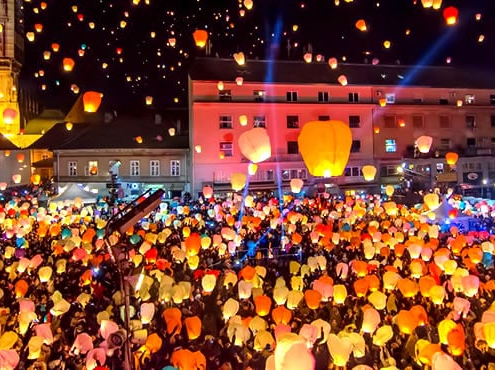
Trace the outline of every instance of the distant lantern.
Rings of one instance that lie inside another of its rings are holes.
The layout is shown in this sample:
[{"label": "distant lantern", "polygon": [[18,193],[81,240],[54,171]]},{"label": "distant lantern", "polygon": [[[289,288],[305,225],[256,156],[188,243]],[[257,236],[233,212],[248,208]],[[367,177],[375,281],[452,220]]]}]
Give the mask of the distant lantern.
[{"label": "distant lantern", "polygon": [[25,158],[25,157],[24,153],[18,153],[16,157],[18,162],[21,163],[23,163]]},{"label": "distant lantern", "polygon": [[480,21],[482,17],[482,14],[481,13],[477,13],[475,16],[476,21]]},{"label": "distant lantern", "polygon": [[240,115],[239,118],[239,122],[241,126],[246,126],[248,122],[247,116],[245,115]]},{"label": "distant lantern", "polygon": [[16,109],[10,108],[5,108],[3,112],[3,120],[5,124],[12,124],[15,120],[16,119],[18,114]]},{"label": "distant lantern", "polygon": [[385,107],[387,103],[385,98],[381,98],[380,100],[379,98],[379,106],[381,107]]},{"label": "distant lantern", "polygon": [[62,63],[64,71],[65,71],[69,72],[73,70],[75,63],[73,59],[71,58],[64,58]]},{"label": "distant lantern", "polygon": [[293,25],[292,28],[293,32],[297,32],[297,31],[299,27],[298,25]]},{"label": "distant lantern", "polygon": [[78,55],[81,57],[83,57],[85,54],[85,50],[83,49],[79,49],[78,51]]},{"label": "distant lantern", "polygon": [[168,129],[169,136],[175,136],[176,132],[176,129],[173,127],[172,127]]},{"label": "distant lantern", "polygon": [[171,47],[175,47],[176,43],[176,38],[170,38],[169,37],[168,42]]},{"label": "distant lantern", "polygon": [[38,185],[40,184],[41,176],[38,174],[33,174],[31,177],[31,181],[33,184],[34,185]]},{"label": "distant lantern", "polygon": [[28,41],[33,42],[35,39],[35,33],[33,32],[27,32],[26,35],[26,39],[27,37]]},{"label": "distant lantern", "polygon": [[484,41],[485,36],[482,34],[480,36],[479,34],[478,41],[479,43],[480,41],[480,43]]},{"label": "distant lantern", "polygon": [[47,3],[45,2],[41,2],[40,4],[40,8],[43,10],[45,10],[47,7]]},{"label": "distant lantern", "polygon": [[152,105],[153,101],[153,97],[151,96],[146,96],[145,101],[147,106],[148,105]]},{"label": "distant lantern", "polygon": [[51,57],[51,52],[49,51],[44,51],[43,56],[44,60],[49,60]]},{"label": "distant lantern", "polygon": [[43,25],[39,23],[38,23],[34,25],[35,31],[39,33],[41,33],[43,29]]},{"label": "distant lantern", "polygon": [[234,191],[238,191],[242,190],[245,186],[246,185],[247,177],[244,173],[232,173],[231,176],[231,184],[232,188]]},{"label": "distant lantern", "polygon": [[304,181],[301,179],[297,178],[293,178],[290,182],[291,191],[295,194],[299,194],[301,192],[302,188],[304,185]]},{"label": "distant lantern", "polygon": [[317,54],[316,59],[317,62],[319,62],[323,61],[323,55],[319,54]]},{"label": "distant lantern", "polygon": [[21,176],[20,174],[16,174],[12,176],[12,179],[15,184],[19,184],[21,181]]},{"label": "distant lantern", "polygon": [[391,45],[391,42],[389,40],[385,40],[383,43],[383,46],[387,49],[389,49]]},{"label": "distant lantern", "polygon": [[375,166],[371,165],[366,165],[362,167],[362,171],[365,181],[372,181],[376,178],[375,177],[377,170]]},{"label": "distant lantern", "polygon": [[9,150],[5,150],[4,153],[5,157],[10,157],[11,153],[11,151]]},{"label": "distant lantern", "polygon": [[342,175],[349,158],[352,141],[352,133],[348,125],[341,121],[332,120],[328,121],[314,121],[306,123],[303,127],[298,137],[298,143],[300,152],[305,163],[311,175],[327,177]]},{"label": "distant lantern", "polygon": [[367,31],[367,27],[366,23],[362,18],[355,23],[355,27],[362,32]]},{"label": "distant lantern", "polygon": [[213,195],[213,188],[211,186],[207,185],[206,184],[203,188],[202,192],[205,199],[210,199]]},{"label": "distant lantern", "polygon": [[243,3],[247,10],[251,10],[253,6],[253,1],[251,0],[244,0],[244,3]]},{"label": "distant lantern", "polygon": [[310,53],[305,53],[303,57],[304,61],[307,63],[311,63],[312,61],[312,54]]},{"label": "distant lantern", "polygon": [[460,99],[459,98],[456,102],[456,106],[458,107],[462,107],[463,103],[464,102]]},{"label": "distant lantern", "polygon": [[242,86],[243,84],[243,77],[237,77],[235,80],[235,81],[238,86]]},{"label": "distant lantern", "polygon": [[270,139],[266,129],[260,127],[256,127],[241,134],[238,140],[238,144],[240,148],[242,154],[247,158],[253,163],[258,163],[270,158],[271,154],[271,148]]},{"label": "distant lantern", "polygon": [[445,8],[443,12],[443,16],[447,25],[454,25],[457,23],[458,17],[459,12],[457,8],[453,6],[451,6],[446,8]]},{"label": "distant lantern", "polygon": [[431,8],[433,5],[433,0],[421,0],[422,4],[424,8]]},{"label": "distant lantern", "polygon": [[436,10],[440,9],[442,4],[442,0],[433,0],[432,7],[432,8]]},{"label": "distant lantern", "polygon": [[336,58],[333,57],[329,59],[328,64],[329,65],[331,69],[336,69],[338,65],[338,62]]},{"label": "distant lantern", "polygon": [[8,185],[6,182],[1,182],[0,185],[0,191],[2,191],[6,190],[6,189]]},{"label": "distant lantern", "polygon": [[445,156],[447,164],[452,165],[452,166],[456,164],[458,159],[458,154],[454,152],[447,152]]},{"label": "distant lantern", "polygon": [[238,65],[243,66],[245,63],[245,56],[243,52],[238,52],[240,53],[234,53],[233,55],[235,60]]},{"label": "distant lantern", "polygon": [[198,154],[202,152],[202,148],[201,145],[196,145],[195,148],[196,153],[198,153]]},{"label": "distant lantern", "polygon": [[98,92],[92,91],[88,91],[84,93],[83,98],[84,111],[90,113],[98,112],[97,111],[101,103],[102,98],[102,94]]},{"label": "distant lantern", "polygon": [[95,22],[89,22],[88,25],[90,29],[94,29],[96,25]]},{"label": "distant lantern", "polygon": [[254,163],[249,163],[248,166],[248,173],[250,176],[254,176],[257,173],[258,165]]},{"label": "distant lantern", "polygon": [[137,136],[135,139],[138,144],[144,143],[143,142],[143,138],[141,136]]},{"label": "distant lantern", "polygon": [[71,131],[73,127],[73,123],[72,122],[67,122],[65,125],[66,129],[68,130],[66,131]]},{"label": "distant lantern", "polygon": [[338,77],[338,81],[342,86],[346,86],[348,84],[347,77],[345,75],[341,75]]},{"label": "distant lantern", "polygon": [[378,58],[373,58],[372,61],[372,65],[378,65],[380,61]]},{"label": "distant lantern", "polygon": [[219,91],[223,91],[224,89],[224,83],[221,81],[220,80],[217,84],[217,88]]},{"label": "distant lantern", "polygon": [[196,30],[193,34],[193,36],[195,43],[197,47],[203,48],[207,45],[206,44],[208,38],[208,34],[206,30]]},{"label": "distant lantern", "polygon": [[428,153],[431,147],[432,143],[433,140],[431,136],[420,136],[416,141],[415,143],[420,153]]},{"label": "distant lantern", "polygon": [[53,52],[58,52],[60,48],[60,45],[57,43],[52,43],[51,46]]},{"label": "distant lantern", "polygon": [[405,120],[403,118],[399,118],[398,121],[399,128],[400,127],[405,127]]}]

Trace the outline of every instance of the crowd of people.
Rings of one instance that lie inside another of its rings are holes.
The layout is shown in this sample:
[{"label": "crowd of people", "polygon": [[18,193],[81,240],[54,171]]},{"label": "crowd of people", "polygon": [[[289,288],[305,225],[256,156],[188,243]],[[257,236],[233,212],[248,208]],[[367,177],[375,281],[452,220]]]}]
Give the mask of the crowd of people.
[{"label": "crowd of people", "polygon": [[[0,369],[126,369],[126,358],[133,368],[145,370],[236,369],[469,369],[495,369],[495,276],[493,268],[494,237],[488,230],[470,230],[454,224],[456,219],[423,204],[411,208],[394,202],[383,195],[337,197],[322,193],[309,198],[295,195],[256,197],[235,195],[228,198],[190,200],[170,207],[164,203],[121,235],[108,232],[107,225],[115,210],[106,201],[84,206],[80,200],[39,206],[35,197],[17,196],[0,205]],[[455,208],[463,201],[453,195],[439,194],[438,206],[446,203]],[[491,209],[484,208],[481,218],[490,218]]]}]

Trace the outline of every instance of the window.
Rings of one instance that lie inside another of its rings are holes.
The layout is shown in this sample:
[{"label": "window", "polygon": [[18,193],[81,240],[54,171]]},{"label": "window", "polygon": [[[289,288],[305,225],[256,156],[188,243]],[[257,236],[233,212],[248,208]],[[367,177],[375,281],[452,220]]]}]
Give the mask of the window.
[{"label": "window", "polygon": [[346,167],[344,171],[344,176],[351,177],[357,177],[362,175],[360,167]]},{"label": "window", "polygon": [[68,176],[77,176],[77,162],[75,161],[69,161],[68,164]]},{"label": "window", "polygon": [[440,141],[440,149],[450,149],[451,141],[449,138],[441,138]]},{"label": "window", "polygon": [[296,141],[288,141],[287,144],[287,153],[290,154],[297,154],[299,153],[298,146],[298,142]]},{"label": "window", "polygon": [[352,142],[351,149],[350,151],[354,153],[359,152],[360,152],[361,145],[361,141],[359,140],[353,140]]},{"label": "window", "polygon": [[495,115],[491,115],[491,127],[494,128],[495,128]]},{"label": "window", "polygon": [[89,161],[88,164],[88,174],[91,176],[97,176],[98,174],[98,162],[96,161]]},{"label": "window", "polygon": [[171,160],[170,163],[170,176],[180,176],[180,160]]},{"label": "window", "polygon": [[413,128],[424,128],[424,117],[421,115],[414,115],[413,114],[412,119]]},{"label": "window", "polygon": [[131,160],[130,163],[130,176],[140,176],[140,161],[138,160]]},{"label": "window", "polygon": [[481,163],[479,162],[466,162],[462,164],[463,172],[468,172],[481,171]]},{"label": "window", "polygon": [[222,115],[220,116],[219,117],[219,128],[222,129],[232,129],[232,116],[228,115]]},{"label": "window", "polygon": [[395,128],[397,127],[396,118],[395,116],[384,116],[384,127],[387,128]]},{"label": "window", "polygon": [[398,174],[397,169],[400,166],[396,165],[385,165],[380,167],[380,175],[383,177],[393,176]]},{"label": "window", "polygon": [[273,181],[274,179],[274,171],[272,169],[268,169],[267,171],[266,169],[266,180],[269,181]]},{"label": "window", "polygon": [[467,94],[466,96],[465,94],[465,100],[464,98],[465,104],[469,105],[475,103],[475,95],[471,94]]},{"label": "window", "polygon": [[439,175],[440,174],[444,173],[444,164],[442,163],[436,163],[436,171]]},{"label": "window", "polygon": [[231,101],[232,99],[231,90],[222,90],[220,91],[219,92],[219,97],[220,101]]},{"label": "window", "polygon": [[[288,181],[288,180],[296,178],[305,179],[307,178],[307,174],[306,169],[303,169],[297,168],[295,169],[287,169],[281,170],[281,177],[283,181]],[[273,175],[273,170],[272,173]]]},{"label": "window", "polygon": [[283,181],[286,181],[290,180],[290,170],[282,170],[281,173],[281,177]]},{"label": "window", "polygon": [[255,127],[267,128],[266,127],[266,117],[264,116],[254,116],[253,121],[254,128]]},{"label": "window", "polygon": [[395,102],[395,93],[387,93],[386,96],[386,103],[389,104],[394,104]]},{"label": "window", "polygon": [[318,91],[318,102],[328,102],[329,100],[329,96],[328,92],[324,92],[320,91],[319,93]]},{"label": "window", "polygon": [[254,90],[253,94],[254,98],[255,101],[260,102],[265,101],[265,91],[263,90]]},{"label": "window", "polygon": [[298,172],[298,178],[303,179],[307,179],[307,170],[305,169],[299,169]]},{"label": "window", "polygon": [[328,115],[319,115],[318,118],[319,121],[328,121],[330,120],[330,116]]},{"label": "window", "polygon": [[286,94],[286,100],[290,102],[295,102],[299,99],[298,98],[297,92],[293,91],[288,91]]},{"label": "window", "polygon": [[385,142],[385,151],[388,153],[393,153],[397,151],[397,147],[396,140],[394,139],[386,139]]},{"label": "window", "polygon": [[448,99],[442,98],[443,99],[439,99],[439,104],[442,105],[448,105],[449,102]]},{"label": "window", "polygon": [[359,94],[357,93],[350,93],[348,94],[349,100],[349,102],[359,102]]},{"label": "window", "polygon": [[473,129],[477,128],[476,127],[476,117],[473,115],[466,115],[465,119],[466,123],[466,128]]},{"label": "window", "polygon": [[448,116],[444,116],[440,115],[439,118],[440,128],[445,129],[449,129],[451,126],[450,121],[450,117]]},{"label": "window", "polygon": [[287,116],[287,128],[299,128],[299,117],[296,115],[291,115]]},{"label": "window", "polygon": [[413,98],[413,104],[421,104],[422,102],[422,98]]},{"label": "window", "polygon": [[352,128],[359,128],[360,126],[360,116],[358,115],[350,115],[349,118],[349,127]]},{"label": "window", "polygon": [[160,161],[158,160],[151,160],[150,163],[150,176],[160,176]]},{"label": "window", "polygon": [[232,157],[233,155],[233,143],[231,142],[220,142],[220,144],[219,148],[225,157]]},{"label": "window", "polygon": [[467,146],[470,147],[475,147],[476,145],[476,139],[474,138],[467,138],[466,143]]},{"label": "window", "polygon": [[490,103],[491,105],[495,105],[495,95],[491,94],[490,97]]}]

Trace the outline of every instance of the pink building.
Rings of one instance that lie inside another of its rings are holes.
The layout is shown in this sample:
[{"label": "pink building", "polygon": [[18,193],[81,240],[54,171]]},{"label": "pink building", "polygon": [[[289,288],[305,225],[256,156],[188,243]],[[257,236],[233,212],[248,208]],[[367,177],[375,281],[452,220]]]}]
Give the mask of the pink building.
[{"label": "pink building", "polygon": [[[249,177],[249,190],[277,189],[280,184],[286,190],[292,178],[302,178],[310,191],[319,184],[326,184],[327,190],[336,189],[348,191],[377,190],[386,184],[403,185],[418,182],[425,186],[471,182],[475,185],[492,184],[495,179],[495,157],[491,156],[495,149],[495,79],[491,75],[445,67],[421,67],[341,64],[333,71],[326,62],[316,63],[248,60],[242,67],[233,60],[202,58],[196,60],[190,72],[189,91],[190,106],[191,188],[193,194],[198,194],[207,183],[219,191],[230,190],[230,175],[235,172],[247,172],[248,162],[240,152],[237,141],[243,132],[253,127],[266,127],[271,140],[272,154],[271,158],[259,164],[255,175]],[[349,161],[343,176],[328,178],[311,178],[298,151],[297,139],[302,126],[311,120],[340,120],[350,125],[353,135],[353,142]],[[420,154],[414,150],[415,140],[422,135],[432,136],[433,143],[429,154]],[[360,169],[369,164],[376,166],[378,172],[374,182],[365,182]],[[444,154],[449,151],[456,151],[461,156],[456,167],[445,164]],[[337,81],[340,75],[347,76],[348,85],[343,86]],[[405,169],[399,173],[397,167]]]}]

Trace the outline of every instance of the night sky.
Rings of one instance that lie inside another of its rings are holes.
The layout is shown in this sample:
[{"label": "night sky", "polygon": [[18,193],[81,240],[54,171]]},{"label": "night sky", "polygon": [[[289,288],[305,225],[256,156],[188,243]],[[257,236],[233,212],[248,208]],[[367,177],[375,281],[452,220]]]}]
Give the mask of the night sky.
[{"label": "night sky", "polygon": [[[289,0],[252,0],[252,10],[246,9],[247,1],[203,0],[24,0],[25,32],[35,32],[34,41],[25,40],[26,55],[21,78],[22,82],[38,92],[42,103],[47,107],[67,110],[84,91],[95,90],[104,94],[103,107],[120,111],[137,111],[159,107],[185,107],[187,103],[187,71],[196,56],[206,56],[206,51],[195,46],[192,34],[196,29],[208,29],[212,55],[230,59],[235,52],[244,52],[246,59],[280,59],[303,60],[304,52],[312,52],[314,61],[319,53],[327,60],[332,57],[352,63],[405,64],[450,65],[456,66],[473,65],[492,67],[495,62],[495,0],[443,0],[441,9],[424,8],[421,0],[340,0],[338,6],[334,0],[309,0],[304,2]],[[448,6],[455,6],[459,11],[458,23],[447,27],[442,11]],[[71,73],[62,69],[62,58],[74,58],[75,66]],[[360,18],[366,21],[368,31],[362,32],[354,25]],[[153,106],[147,107],[145,103],[145,96],[153,96]],[[61,45],[58,53],[52,50],[53,42]],[[44,60],[44,51],[51,51],[50,60]],[[36,23],[44,27],[40,33],[35,31]],[[175,48],[170,45],[170,38],[176,38]],[[385,48],[383,42],[390,41],[390,48]]]}]

